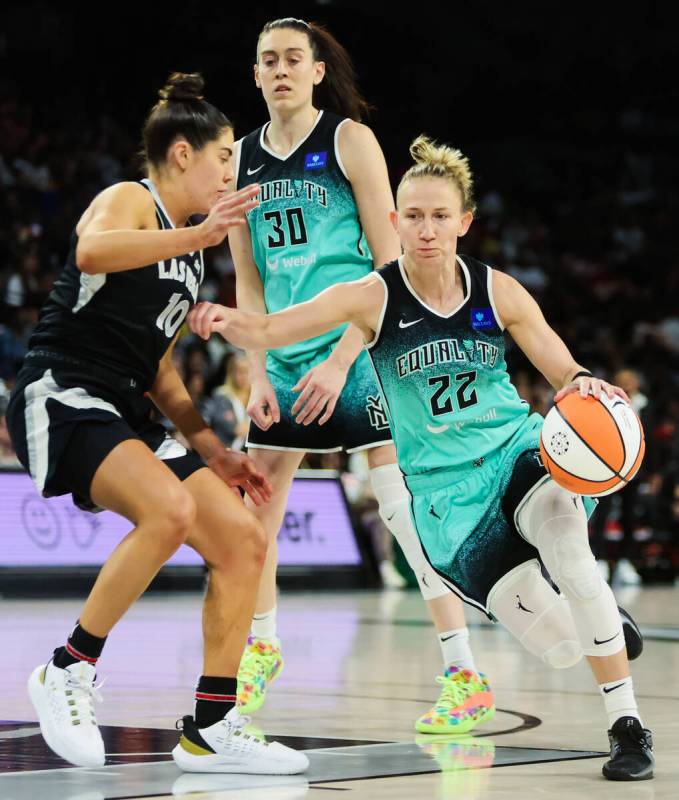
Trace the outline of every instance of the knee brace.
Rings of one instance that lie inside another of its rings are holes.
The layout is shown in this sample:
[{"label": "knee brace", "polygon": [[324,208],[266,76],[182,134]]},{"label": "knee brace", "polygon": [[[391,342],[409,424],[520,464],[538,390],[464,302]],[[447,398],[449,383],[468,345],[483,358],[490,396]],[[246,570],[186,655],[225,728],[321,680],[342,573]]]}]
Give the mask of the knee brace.
[{"label": "knee brace", "polygon": [[518,507],[515,517],[516,526],[523,536],[536,547],[545,566],[553,580],[568,600],[584,655],[605,656],[615,654],[625,646],[622,627],[616,603],[610,588],[600,575],[589,544],[586,516],[581,497],[570,493],[549,479],[532,493],[528,499]]},{"label": "knee brace", "polygon": [[500,579],[492,588],[488,598],[490,612],[527,650],[553,668],[566,668],[574,665],[581,659],[583,652],[567,601],[557,593],[543,576],[538,561],[529,561],[515,568]]},{"label": "knee brace", "polygon": [[411,516],[410,503],[410,496],[401,472],[396,463],[370,469],[370,474],[373,490],[379,506],[379,514],[384,523],[397,541],[417,579],[422,596],[427,601],[435,599],[450,591],[441,580],[428,561],[425,555]]}]

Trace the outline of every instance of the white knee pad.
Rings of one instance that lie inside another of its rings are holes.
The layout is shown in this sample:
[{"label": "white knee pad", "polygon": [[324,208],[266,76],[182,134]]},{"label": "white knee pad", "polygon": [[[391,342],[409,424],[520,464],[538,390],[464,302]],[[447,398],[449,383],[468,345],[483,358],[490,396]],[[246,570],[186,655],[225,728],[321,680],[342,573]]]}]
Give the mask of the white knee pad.
[{"label": "white knee pad", "polygon": [[568,601],[584,654],[588,655],[605,656],[617,653],[624,645],[622,626],[616,602],[610,588],[602,578],[589,545],[587,520],[581,497],[570,493],[549,479],[537,489],[516,509],[515,522],[522,535],[536,547],[548,572]]},{"label": "white knee pad", "polygon": [[417,579],[422,596],[428,602],[450,592],[427,560],[412,520],[410,506],[410,495],[404,481],[403,476],[396,463],[370,469],[370,474],[373,490],[379,505],[380,517],[397,541]]},{"label": "white knee pad", "polygon": [[490,613],[530,652],[553,668],[566,668],[574,665],[581,659],[583,652],[567,601],[557,593],[543,576],[538,561],[531,561],[520,565],[501,578],[492,588],[488,600]]}]

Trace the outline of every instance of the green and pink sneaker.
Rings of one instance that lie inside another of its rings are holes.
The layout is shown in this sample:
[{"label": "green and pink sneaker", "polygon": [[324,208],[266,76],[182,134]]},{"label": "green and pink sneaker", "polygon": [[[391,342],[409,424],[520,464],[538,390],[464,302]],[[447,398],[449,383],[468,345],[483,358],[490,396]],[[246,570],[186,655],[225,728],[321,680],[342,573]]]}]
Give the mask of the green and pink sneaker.
[{"label": "green and pink sneaker", "polygon": [[434,707],[416,721],[415,728],[419,733],[440,734],[462,734],[467,733],[483,722],[491,720],[495,713],[494,699],[487,677],[483,674],[453,666],[446,669],[443,676],[437,676],[436,681],[442,685],[441,693]]},{"label": "green and pink sneaker", "polygon": [[242,657],[238,673],[237,698],[237,707],[242,714],[249,714],[255,712],[263,705],[268,687],[279,675],[283,666],[283,660],[279,640],[263,640],[250,635]]}]

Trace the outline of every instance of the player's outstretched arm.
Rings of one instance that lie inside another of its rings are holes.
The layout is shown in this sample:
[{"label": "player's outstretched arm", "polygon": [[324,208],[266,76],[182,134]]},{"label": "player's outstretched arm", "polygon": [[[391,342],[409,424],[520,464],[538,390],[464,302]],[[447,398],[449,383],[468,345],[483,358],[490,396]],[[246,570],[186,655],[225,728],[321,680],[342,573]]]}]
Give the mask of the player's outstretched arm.
[{"label": "player's outstretched arm", "polygon": [[603,390],[609,397],[617,395],[629,400],[623,390],[591,375],[586,368],[576,363],[564,342],[548,324],[535,300],[515,279],[508,275],[494,270],[492,275],[495,303],[502,322],[514,340],[531,362],[557,391],[555,402],[570,392],[579,391],[584,397],[591,391],[597,398]]},{"label": "player's outstretched arm", "polygon": [[77,267],[86,274],[98,274],[130,270],[215,245],[222,241],[231,227],[245,225],[245,212],[258,205],[258,185],[253,185],[234,193],[225,194],[214,204],[205,220],[199,225],[166,230],[156,230],[156,214],[153,199],[149,192],[139,184],[125,181],[108,188],[95,198],[77,225],[78,241],[76,252]]},{"label": "player's outstretched arm", "polygon": [[327,289],[311,300],[270,315],[241,311],[210,303],[201,303],[194,307],[187,318],[192,331],[207,340],[212,332],[220,333],[233,344],[244,349],[257,350],[278,348],[322,334],[345,322],[353,323],[363,332],[366,339],[370,338],[376,326],[384,298],[384,287],[377,277],[370,275],[360,280],[339,284]]}]

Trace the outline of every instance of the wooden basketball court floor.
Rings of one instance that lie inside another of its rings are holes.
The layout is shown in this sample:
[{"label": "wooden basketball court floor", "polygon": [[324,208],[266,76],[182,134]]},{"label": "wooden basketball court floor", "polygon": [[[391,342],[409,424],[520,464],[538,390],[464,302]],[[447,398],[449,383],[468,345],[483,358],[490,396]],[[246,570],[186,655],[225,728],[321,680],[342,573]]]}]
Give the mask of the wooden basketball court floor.
[{"label": "wooden basketball court floor", "polygon": [[474,610],[468,612],[477,665],[489,674],[499,710],[494,720],[467,737],[452,738],[416,735],[412,724],[438,694],[433,678],[441,670],[439,649],[418,592],[287,593],[279,601],[279,626],[284,645],[285,667],[264,708],[252,719],[267,735],[307,751],[312,765],[306,776],[282,777],[187,775],[176,769],[168,754],[176,742],[175,720],[192,711],[192,689],[201,665],[199,594],[153,594],[141,600],[113,633],[99,665],[104,702],[98,711],[107,746],[107,766],[96,770],[70,768],[44,747],[24,688],[29,673],[61,643],[78,615],[79,600],[0,600],[0,800],[94,800],[179,797],[204,800],[290,800],[345,796],[348,800],[434,798],[635,798],[679,798],[679,589],[664,587],[618,592],[618,600],[634,614],[646,635],[645,652],[632,668],[643,720],[654,732],[657,767],[654,781],[624,784],[605,782],[600,773],[607,749],[606,720],[597,689],[584,662],[569,670],[550,671]]}]

